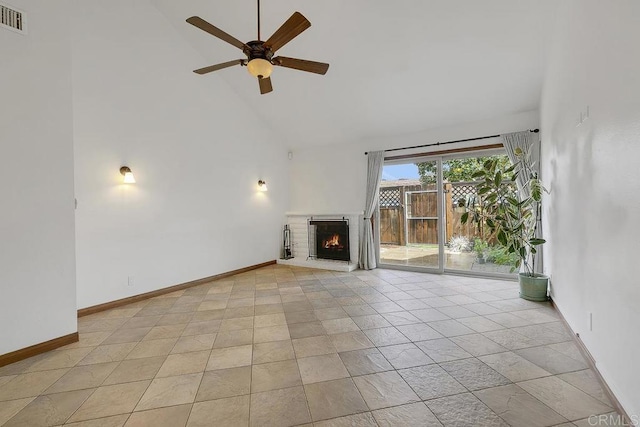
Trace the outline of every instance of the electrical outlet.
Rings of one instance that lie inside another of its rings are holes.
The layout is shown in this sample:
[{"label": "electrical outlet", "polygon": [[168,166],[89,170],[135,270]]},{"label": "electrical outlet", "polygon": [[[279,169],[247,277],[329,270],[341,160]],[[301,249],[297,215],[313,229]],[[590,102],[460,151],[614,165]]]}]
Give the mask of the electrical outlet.
[{"label": "electrical outlet", "polygon": [[133,285],[134,287],[134,277],[132,276],[128,276],[128,286],[132,287]]}]

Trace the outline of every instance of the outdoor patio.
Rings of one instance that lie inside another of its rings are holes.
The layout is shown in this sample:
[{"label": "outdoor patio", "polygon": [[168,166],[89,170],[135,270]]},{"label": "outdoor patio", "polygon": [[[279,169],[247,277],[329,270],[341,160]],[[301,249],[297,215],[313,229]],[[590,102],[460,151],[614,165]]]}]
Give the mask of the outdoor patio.
[{"label": "outdoor patio", "polygon": [[[382,244],[380,247],[380,261],[384,264],[434,268],[438,268],[438,246],[431,244],[410,245],[402,246],[396,245]],[[445,268],[452,270],[471,271],[476,272],[510,274],[510,266],[488,263],[482,264],[478,263],[476,256],[474,252],[453,252],[445,246]]]}]

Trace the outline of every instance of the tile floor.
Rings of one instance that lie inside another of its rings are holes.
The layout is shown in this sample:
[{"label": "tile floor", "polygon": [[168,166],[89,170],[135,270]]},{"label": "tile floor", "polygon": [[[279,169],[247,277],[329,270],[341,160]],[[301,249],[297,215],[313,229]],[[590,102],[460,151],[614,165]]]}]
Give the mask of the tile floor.
[{"label": "tile floor", "polygon": [[389,270],[343,273],[279,266],[272,266],[79,319],[80,342],[0,369],[0,426],[168,426],[422,426],[587,426],[591,415],[613,413],[613,408],[553,308],[548,303],[533,303],[518,298],[517,283]]}]

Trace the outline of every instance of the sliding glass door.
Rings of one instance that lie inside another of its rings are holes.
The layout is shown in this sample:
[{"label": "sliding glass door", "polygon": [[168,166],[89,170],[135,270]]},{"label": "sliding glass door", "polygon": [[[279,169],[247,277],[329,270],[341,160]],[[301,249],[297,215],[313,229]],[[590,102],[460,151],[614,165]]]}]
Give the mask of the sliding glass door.
[{"label": "sliding glass door", "polygon": [[442,188],[440,184],[440,159],[430,159],[420,163],[385,164],[383,171],[383,179],[381,183],[379,209],[380,233],[380,263],[388,265],[412,267],[441,271],[443,265],[441,233],[441,206]]},{"label": "sliding glass door", "polygon": [[491,234],[485,223],[470,221],[463,225],[461,219],[463,212],[481,209],[483,201],[476,191],[477,183],[473,178],[473,173],[480,169],[486,160],[495,159],[506,166],[510,163],[502,148],[444,156],[420,157],[385,163],[380,191],[379,213],[380,229],[380,265],[392,267],[427,270],[435,272],[455,272],[482,276],[493,275],[503,276],[511,275],[511,264],[513,260]]}]

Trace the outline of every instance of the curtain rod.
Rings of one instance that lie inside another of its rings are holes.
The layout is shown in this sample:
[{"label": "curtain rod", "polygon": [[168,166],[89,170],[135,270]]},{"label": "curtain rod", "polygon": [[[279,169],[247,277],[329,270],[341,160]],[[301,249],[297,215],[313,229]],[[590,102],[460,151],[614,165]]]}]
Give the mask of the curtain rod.
[{"label": "curtain rod", "polygon": [[[399,148],[396,148],[385,150],[385,153],[388,152],[427,147],[444,145],[462,142],[494,138],[502,136],[503,135],[498,134],[496,135],[485,136],[451,141],[443,142],[439,142],[428,144],[412,146]],[[538,133],[539,129],[535,128],[537,129],[529,130],[529,132]],[[363,154],[368,155],[369,152],[366,152]]]}]

